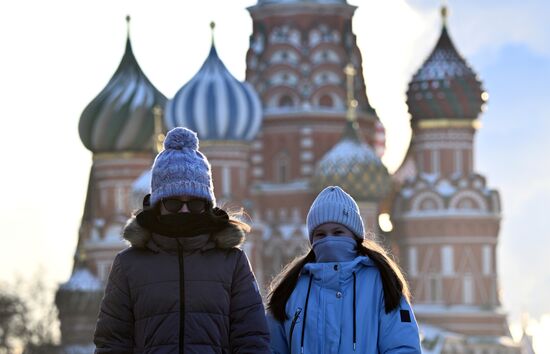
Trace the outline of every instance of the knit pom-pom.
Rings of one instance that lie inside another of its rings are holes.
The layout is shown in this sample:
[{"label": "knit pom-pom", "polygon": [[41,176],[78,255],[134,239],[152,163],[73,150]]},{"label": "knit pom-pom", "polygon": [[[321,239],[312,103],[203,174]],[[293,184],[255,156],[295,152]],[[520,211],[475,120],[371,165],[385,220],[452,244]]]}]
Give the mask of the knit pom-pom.
[{"label": "knit pom-pom", "polygon": [[199,142],[198,141],[197,134],[193,131],[186,128],[176,127],[168,132],[164,142],[164,148],[169,149],[180,150],[184,148],[189,148],[197,150]]}]

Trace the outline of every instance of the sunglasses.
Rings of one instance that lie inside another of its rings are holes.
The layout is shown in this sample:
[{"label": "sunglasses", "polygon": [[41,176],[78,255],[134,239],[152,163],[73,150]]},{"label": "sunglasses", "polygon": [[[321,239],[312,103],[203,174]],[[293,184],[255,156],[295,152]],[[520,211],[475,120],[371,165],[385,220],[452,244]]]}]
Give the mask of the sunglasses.
[{"label": "sunglasses", "polygon": [[163,198],[161,201],[163,206],[168,212],[173,213],[178,213],[182,209],[183,205],[186,205],[188,210],[192,213],[197,214],[201,213],[205,211],[207,206],[207,201],[202,199],[192,199],[187,201],[183,201],[179,199],[175,198]]}]

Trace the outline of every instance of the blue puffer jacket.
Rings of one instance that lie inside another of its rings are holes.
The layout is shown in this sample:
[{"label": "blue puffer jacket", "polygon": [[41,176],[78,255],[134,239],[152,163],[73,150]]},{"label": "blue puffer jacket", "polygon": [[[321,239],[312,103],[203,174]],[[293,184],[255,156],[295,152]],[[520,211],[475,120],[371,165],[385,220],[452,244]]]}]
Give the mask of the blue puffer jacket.
[{"label": "blue puffer jacket", "polygon": [[293,354],[304,353],[308,354],[381,353],[421,353],[418,327],[410,305],[404,298],[399,308],[387,314],[384,307],[384,297],[380,273],[371,259],[365,256],[359,256],[352,261],[339,263],[309,263],[305,265],[297,284],[286,305],[286,312],[289,319],[282,323],[268,315],[268,322],[271,332],[271,347],[274,354]]}]

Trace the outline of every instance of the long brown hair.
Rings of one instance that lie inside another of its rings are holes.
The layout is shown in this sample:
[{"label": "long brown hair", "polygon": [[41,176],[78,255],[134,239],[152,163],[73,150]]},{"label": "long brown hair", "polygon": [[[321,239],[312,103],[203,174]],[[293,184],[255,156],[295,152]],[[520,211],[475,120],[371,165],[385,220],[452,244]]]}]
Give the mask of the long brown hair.
[{"label": "long brown hair", "polygon": [[[366,238],[365,240],[357,240],[358,246],[358,252],[360,255],[367,256],[374,262],[380,272],[384,294],[385,310],[387,314],[398,307],[403,296],[409,302],[410,300],[410,292],[404,276],[396,262],[391,259],[387,251],[373,239]],[[267,300],[267,309],[278,321],[283,322],[288,318],[285,308],[286,304],[296,285],[303,266],[308,263],[315,262],[315,254],[311,248],[306,254],[299,256],[287,265],[284,268],[274,279],[271,284]]]}]

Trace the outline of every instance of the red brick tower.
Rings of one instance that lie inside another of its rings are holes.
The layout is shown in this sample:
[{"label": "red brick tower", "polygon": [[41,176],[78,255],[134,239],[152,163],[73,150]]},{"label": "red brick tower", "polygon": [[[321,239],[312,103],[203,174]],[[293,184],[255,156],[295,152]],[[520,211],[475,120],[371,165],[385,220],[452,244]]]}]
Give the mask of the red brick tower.
[{"label": "red brick tower", "polygon": [[151,83],[143,73],[134,56],[128,34],[125,52],[118,68],[106,86],[84,110],[79,121],[79,131],[82,142],[92,153],[93,160],[84,211],[80,228],[73,273],[70,279],[58,289],[56,299],[61,325],[63,345],[76,347],[91,345],[92,337],[105,282],[115,255],[126,246],[121,237],[121,231],[133,208],[130,204],[130,196],[132,184],[145,169],[150,167],[153,155],[153,106],[163,105],[166,99]]},{"label": "red brick tower", "polygon": [[414,298],[415,310],[419,323],[437,326],[453,332],[480,337],[509,337],[509,329],[498,296],[496,251],[501,215],[499,193],[487,186],[485,178],[474,170],[474,136],[479,126],[478,117],[488,96],[483,90],[480,80],[455,48],[449,36],[445,21],[447,11],[443,8],[443,24],[440,37],[433,51],[411,80],[407,94],[413,136],[407,157],[394,177],[402,184],[393,204],[392,218],[394,225],[391,239],[399,245],[400,262],[410,282]]},{"label": "red brick tower", "polygon": [[347,101],[345,67],[349,62],[356,68],[357,76],[352,88],[357,105],[358,136],[369,145],[380,144],[380,132],[376,135],[376,125],[380,131],[379,119],[367,99],[362,68],[362,60],[352,28],[352,17],[356,7],[348,4],[345,0],[317,1],[260,0],[256,5],[248,8],[253,20],[253,31],[247,56],[246,78],[255,88],[260,96],[263,108],[263,119],[261,132],[252,144],[251,163],[251,196],[256,235],[252,237],[255,253],[251,256],[258,279],[265,285],[282,265],[299,253],[307,243],[305,219],[310,205],[318,191],[311,183],[318,163],[341,138],[346,124]]}]

